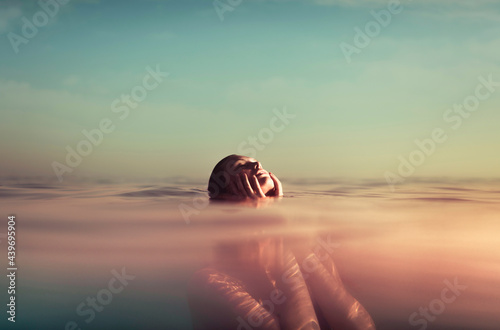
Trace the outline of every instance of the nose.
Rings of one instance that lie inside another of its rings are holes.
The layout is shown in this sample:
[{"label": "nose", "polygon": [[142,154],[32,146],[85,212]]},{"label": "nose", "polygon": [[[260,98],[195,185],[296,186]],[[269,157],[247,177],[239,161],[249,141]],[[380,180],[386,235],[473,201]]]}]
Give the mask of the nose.
[{"label": "nose", "polygon": [[257,161],[257,162],[252,163],[253,167],[254,170],[258,170],[262,169],[262,167],[261,163]]}]

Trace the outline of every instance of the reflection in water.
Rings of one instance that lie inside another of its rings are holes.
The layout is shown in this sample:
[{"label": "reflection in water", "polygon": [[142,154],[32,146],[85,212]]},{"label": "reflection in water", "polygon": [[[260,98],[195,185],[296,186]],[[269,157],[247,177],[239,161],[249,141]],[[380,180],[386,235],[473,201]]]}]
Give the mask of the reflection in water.
[{"label": "reflection in water", "polygon": [[231,205],[239,207],[240,206],[251,208],[259,209],[268,207],[272,205],[281,201],[283,197],[277,197],[275,198],[268,198],[250,199],[246,199],[229,201],[216,199],[210,199],[208,203],[215,206],[219,205],[223,206],[227,205]]},{"label": "reflection in water", "polygon": [[365,309],[345,288],[334,264],[331,254],[333,247],[328,245],[329,240],[318,239],[312,250],[279,236],[254,240],[249,240],[244,242],[220,243],[215,248],[215,259],[212,265],[199,271],[193,276],[189,288],[188,297],[194,320],[195,329],[344,329],[375,329],[374,323]]},{"label": "reflection in water", "polygon": [[[67,321],[76,321],[81,329],[192,329],[192,318],[187,298],[188,290],[193,311],[197,306],[210,307],[211,314],[198,307],[196,320],[230,320],[234,329],[248,330],[261,321],[254,316],[248,319],[244,310],[237,316],[227,301],[207,291],[218,292],[201,280],[212,274],[213,282],[240,293],[233,298],[255,303],[239,305],[263,316],[260,327],[283,321],[306,320],[307,308],[301,309],[292,304],[295,292],[286,293],[286,284],[300,286],[292,270],[299,266],[303,280],[308,285],[307,300],[297,291],[299,306],[309,299],[314,307],[314,316],[322,328],[331,321],[326,318],[344,314],[332,308],[321,312],[321,297],[334,297],[336,287],[322,284],[322,268],[314,268],[318,258],[325,270],[329,268],[323,249],[332,257],[344,288],[366,308],[379,330],[421,329],[425,325],[428,330],[500,330],[500,253],[499,246],[500,182],[425,182],[401,185],[396,193],[391,193],[385,182],[317,182],[287,183],[287,195],[282,199],[270,199],[270,204],[257,204],[259,208],[214,203],[193,213],[190,225],[185,222],[178,205],[200,206],[192,201],[204,198],[206,183],[122,184],[31,182],[25,180],[21,183],[4,181],[0,187],[0,210],[18,215],[17,246],[20,266],[18,299],[19,317],[15,325],[21,329],[64,329]],[[111,270],[124,268],[137,278],[88,324],[76,310],[80,303],[107,286]],[[6,250],[5,227],[0,229],[0,250]],[[449,286],[458,283],[459,294],[444,290]],[[7,276],[0,279],[0,287],[8,287]],[[290,283],[281,283],[283,274],[290,277]]]}]

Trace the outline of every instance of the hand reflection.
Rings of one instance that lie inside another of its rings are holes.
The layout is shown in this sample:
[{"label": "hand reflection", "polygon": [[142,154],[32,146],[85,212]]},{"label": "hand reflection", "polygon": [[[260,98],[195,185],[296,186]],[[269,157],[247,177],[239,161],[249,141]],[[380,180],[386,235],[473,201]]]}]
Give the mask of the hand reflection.
[{"label": "hand reflection", "polygon": [[224,199],[210,199],[210,204],[222,204],[235,205],[258,209],[267,207],[278,201],[279,201],[283,198],[270,198],[248,199],[243,199],[235,197],[229,196]]},{"label": "hand reflection", "polygon": [[212,267],[202,269],[194,275],[189,288],[188,296],[193,318],[195,329],[352,329],[376,329],[370,316],[357,300],[349,294],[342,282],[328,251],[319,249],[305,253],[287,248],[280,237],[234,244],[221,244],[216,249],[216,259]]}]

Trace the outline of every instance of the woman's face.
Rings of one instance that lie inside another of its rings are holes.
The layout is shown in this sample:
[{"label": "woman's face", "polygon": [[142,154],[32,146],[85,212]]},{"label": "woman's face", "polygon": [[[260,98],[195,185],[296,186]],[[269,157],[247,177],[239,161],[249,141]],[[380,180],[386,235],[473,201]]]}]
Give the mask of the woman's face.
[{"label": "woman's face", "polygon": [[261,163],[256,160],[252,158],[243,156],[239,156],[230,166],[232,174],[236,175],[240,173],[245,173],[249,178],[252,176],[256,176],[263,192],[266,194],[272,190],[274,190],[274,183],[269,174],[264,168],[263,170]]}]

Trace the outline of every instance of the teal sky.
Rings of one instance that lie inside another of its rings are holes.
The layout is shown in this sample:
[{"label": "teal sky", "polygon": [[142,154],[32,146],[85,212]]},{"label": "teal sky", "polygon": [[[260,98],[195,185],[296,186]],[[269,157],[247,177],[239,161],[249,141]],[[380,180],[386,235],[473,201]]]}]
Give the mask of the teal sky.
[{"label": "teal sky", "polygon": [[[58,12],[16,51],[9,39],[14,34],[23,37],[23,16],[30,22],[42,9],[36,1],[1,1],[0,6],[0,176],[54,176],[53,162],[66,165],[67,146],[74,149],[85,137],[81,131],[96,129],[104,118],[111,119],[115,131],[103,135],[103,141],[63,177],[82,176],[148,178],[178,176],[205,178],[219,159],[231,153],[238,153],[241,144],[268,128],[274,109],[286,109],[295,118],[254,154],[267,169],[283,177],[338,177],[383,179],[387,170],[398,174],[399,156],[406,158],[417,148],[413,140],[429,138],[434,128],[441,128],[449,138],[415,168],[414,177],[500,177],[500,158],[497,152],[500,141],[500,86],[483,100],[456,129],[442,117],[445,112],[475,92],[480,76],[500,82],[500,3],[495,1],[437,0],[402,2],[400,13],[391,15],[391,22],[372,37],[369,45],[354,53],[349,64],[339,46],[343,43],[354,45],[355,28],[365,29],[367,23],[375,20],[370,11],[387,10],[389,1],[309,0],[285,1],[245,0],[219,17],[212,1],[107,1],[73,0],[58,7]],[[112,110],[113,101],[141,86],[147,66],[169,73],[125,119]],[[220,0],[222,4],[239,2]]]}]

